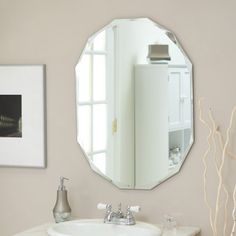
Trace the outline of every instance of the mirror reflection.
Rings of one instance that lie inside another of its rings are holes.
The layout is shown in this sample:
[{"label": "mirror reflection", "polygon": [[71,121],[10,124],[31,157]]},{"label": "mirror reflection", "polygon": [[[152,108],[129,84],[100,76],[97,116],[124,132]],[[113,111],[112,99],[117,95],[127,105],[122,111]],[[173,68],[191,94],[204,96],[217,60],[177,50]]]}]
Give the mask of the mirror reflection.
[{"label": "mirror reflection", "polygon": [[93,170],[113,183],[120,188],[137,189],[150,189],[178,172],[193,143],[193,116],[192,79],[192,65],[172,33],[148,19],[138,19],[126,20],[115,20],[110,24],[96,33],[89,39],[76,67],[77,122],[77,139],[83,150]]}]

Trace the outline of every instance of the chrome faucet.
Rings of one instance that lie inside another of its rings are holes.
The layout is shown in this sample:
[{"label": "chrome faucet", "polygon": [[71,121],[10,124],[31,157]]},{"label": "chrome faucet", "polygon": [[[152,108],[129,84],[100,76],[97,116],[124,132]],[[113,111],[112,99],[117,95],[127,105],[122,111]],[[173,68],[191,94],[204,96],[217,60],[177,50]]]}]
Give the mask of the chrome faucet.
[{"label": "chrome faucet", "polygon": [[118,205],[118,209],[115,213],[115,211],[112,211],[112,206],[109,204],[105,204],[99,203],[96,207],[100,210],[106,210],[106,212],[104,218],[104,223],[116,224],[123,225],[133,225],[136,223],[135,219],[133,215],[133,212],[138,212],[141,210],[140,206],[128,206],[125,215],[122,211],[121,208],[121,204]]}]

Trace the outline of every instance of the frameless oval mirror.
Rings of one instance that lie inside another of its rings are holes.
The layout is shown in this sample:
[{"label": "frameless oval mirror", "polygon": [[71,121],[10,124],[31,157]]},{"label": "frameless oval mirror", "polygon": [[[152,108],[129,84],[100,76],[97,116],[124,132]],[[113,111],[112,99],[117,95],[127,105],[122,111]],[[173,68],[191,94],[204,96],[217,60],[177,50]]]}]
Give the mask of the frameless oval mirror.
[{"label": "frameless oval mirror", "polygon": [[173,33],[150,20],[146,18],[139,19],[125,19],[115,20],[100,30],[89,38],[78,63],[76,67],[77,126],[77,139],[93,170],[120,188],[131,189],[151,189],[179,171],[193,143],[193,101],[192,64],[184,52]]}]

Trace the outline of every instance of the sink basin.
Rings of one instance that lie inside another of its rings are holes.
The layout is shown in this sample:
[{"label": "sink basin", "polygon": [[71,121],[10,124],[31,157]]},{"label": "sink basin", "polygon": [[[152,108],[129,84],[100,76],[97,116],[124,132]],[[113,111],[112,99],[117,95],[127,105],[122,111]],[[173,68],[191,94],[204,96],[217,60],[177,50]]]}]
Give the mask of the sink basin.
[{"label": "sink basin", "polygon": [[70,221],[57,224],[50,227],[47,232],[51,236],[95,236],[93,235],[100,236],[161,236],[161,230],[157,227],[153,225],[141,222],[137,222],[135,225],[129,226],[123,225],[105,224],[101,218],[96,220],[82,220]]}]

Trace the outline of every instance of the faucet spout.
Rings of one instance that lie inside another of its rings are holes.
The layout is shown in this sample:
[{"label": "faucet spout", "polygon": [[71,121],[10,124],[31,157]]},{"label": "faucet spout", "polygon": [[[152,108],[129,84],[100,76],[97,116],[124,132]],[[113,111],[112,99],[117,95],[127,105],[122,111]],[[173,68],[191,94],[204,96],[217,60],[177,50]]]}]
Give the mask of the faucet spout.
[{"label": "faucet spout", "polygon": [[109,222],[111,222],[113,218],[116,218],[116,213],[114,212],[110,212],[107,216],[106,220]]},{"label": "faucet spout", "polygon": [[138,206],[132,206],[127,208],[126,214],[123,213],[121,209],[121,204],[119,204],[118,211],[116,212],[112,211],[112,206],[109,204],[100,204],[102,203],[98,204],[98,209],[106,209],[106,213],[104,219],[104,223],[112,224],[125,225],[134,225],[135,223],[135,219],[132,213],[133,212],[138,212],[140,211],[140,207]]}]

